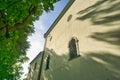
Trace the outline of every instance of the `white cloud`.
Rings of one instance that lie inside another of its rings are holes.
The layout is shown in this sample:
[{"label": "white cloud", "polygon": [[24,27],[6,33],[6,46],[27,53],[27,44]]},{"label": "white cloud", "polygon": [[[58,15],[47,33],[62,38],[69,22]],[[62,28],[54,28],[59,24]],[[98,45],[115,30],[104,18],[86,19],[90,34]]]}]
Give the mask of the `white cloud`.
[{"label": "white cloud", "polygon": [[39,21],[35,21],[34,24],[35,28],[36,26],[35,30],[37,31],[38,30],[43,32],[45,30],[45,26],[43,24],[41,20],[37,20]]},{"label": "white cloud", "polygon": [[39,52],[43,50],[44,42],[44,40],[43,35],[45,30],[45,26],[43,25],[41,20],[34,22],[35,32],[32,36],[28,37],[28,41],[30,41],[31,46],[29,50],[27,51],[27,55],[30,59],[30,61],[34,59]]}]

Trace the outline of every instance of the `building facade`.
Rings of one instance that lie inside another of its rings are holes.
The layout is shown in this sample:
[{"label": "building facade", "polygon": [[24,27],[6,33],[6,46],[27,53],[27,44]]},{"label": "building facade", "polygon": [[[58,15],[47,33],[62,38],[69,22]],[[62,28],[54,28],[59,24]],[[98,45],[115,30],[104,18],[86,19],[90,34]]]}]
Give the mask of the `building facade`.
[{"label": "building facade", "polygon": [[41,62],[43,52],[40,52],[31,62],[29,67],[29,71],[27,77],[28,80],[38,80],[38,78],[40,74],[40,71],[41,67],[40,69],[41,65],[42,67]]},{"label": "building facade", "polygon": [[41,70],[40,78],[37,80],[120,80],[120,24],[120,9],[119,11],[120,6],[120,4],[119,6],[120,1],[116,0],[70,0],[69,2],[61,13],[45,34],[44,36],[46,41],[45,42],[44,54],[42,55],[43,59]]}]

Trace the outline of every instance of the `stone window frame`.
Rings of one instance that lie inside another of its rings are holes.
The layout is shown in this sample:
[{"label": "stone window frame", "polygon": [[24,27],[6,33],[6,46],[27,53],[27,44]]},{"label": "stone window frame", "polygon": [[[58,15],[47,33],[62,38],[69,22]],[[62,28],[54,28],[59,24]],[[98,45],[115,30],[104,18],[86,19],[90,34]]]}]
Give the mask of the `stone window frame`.
[{"label": "stone window frame", "polygon": [[[69,42],[69,60],[73,59],[79,56],[81,55],[78,53],[80,53],[79,50],[79,39],[78,41],[77,37],[72,37]],[[72,52],[75,51],[75,53]],[[74,43],[73,44],[73,42],[74,42]],[[75,48],[74,49],[74,47],[75,47]],[[72,51],[72,49],[73,49],[73,50]],[[77,50],[74,50],[75,49]]]}]

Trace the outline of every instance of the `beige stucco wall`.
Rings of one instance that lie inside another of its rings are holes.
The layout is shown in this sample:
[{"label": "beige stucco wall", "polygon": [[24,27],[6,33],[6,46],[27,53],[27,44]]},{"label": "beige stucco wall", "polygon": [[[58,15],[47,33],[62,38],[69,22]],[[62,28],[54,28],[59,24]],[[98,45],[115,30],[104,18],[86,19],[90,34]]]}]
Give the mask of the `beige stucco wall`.
[{"label": "beige stucco wall", "polygon": [[[46,80],[120,80],[120,18],[119,20],[120,14],[120,4],[119,6],[120,1],[118,0],[75,0],[75,1],[72,5],[48,35],[46,38],[46,44],[45,48],[46,48],[50,49],[49,50],[45,52],[51,55],[50,69],[47,71],[43,71],[45,79]],[[69,61],[67,57],[69,57],[69,50],[68,46],[70,41],[72,37],[77,37],[78,40],[80,56],[70,61]],[[69,15],[72,15],[71,19],[70,19]]]},{"label": "beige stucco wall", "polygon": [[[116,45],[110,44],[108,42],[102,41],[97,40],[91,37],[95,33],[103,33],[118,29],[120,29],[120,26],[118,25],[102,24],[93,24],[92,19],[92,15],[99,19],[100,18],[105,17],[111,15],[111,16],[117,13],[117,11],[114,11],[109,14],[110,13],[100,13],[102,14],[96,13],[96,16],[93,12],[93,14],[91,14],[91,17],[85,20],[78,20],[78,18],[86,14],[90,11],[94,11],[96,8],[96,12],[97,11],[103,10],[109,8],[114,2],[110,4],[109,1],[111,0],[109,0],[105,2],[101,5],[99,6],[93,7],[93,9],[92,9],[87,12],[83,14],[79,14],[79,11],[85,10],[87,8],[93,5],[100,0],[75,0],[75,1],[71,7],[69,9],[64,15],[47,37],[47,43],[46,47],[50,49],[53,49],[58,55],[62,55],[68,53],[68,44],[71,38],[75,36],[76,37],[78,38],[79,42],[79,46],[80,54],[83,55],[90,52],[104,52],[108,51],[114,55],[119,55],[120,57],[119,51],[120,53],[120,49],[118,49]],[[72,15],[72,17],[70,21],[67,21],[69,15]],[[111,41],[112,41],[112,37],[111,37],[107,39]],[[52,40],[50,42],[50,36],[52,36]],[[109,4],[111,5],[108,5]]]}]

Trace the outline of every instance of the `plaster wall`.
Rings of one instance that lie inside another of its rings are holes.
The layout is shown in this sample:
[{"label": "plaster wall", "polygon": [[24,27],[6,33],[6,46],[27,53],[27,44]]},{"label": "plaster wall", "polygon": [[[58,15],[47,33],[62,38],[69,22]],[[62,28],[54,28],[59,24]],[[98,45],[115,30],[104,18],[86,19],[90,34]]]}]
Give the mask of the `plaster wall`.
[{"label": "plaster wall", "polygon": [[[46,47],[45,45],[46,50],[46,54],[52,55],[51,56],[50,63],[50,67],[48,70],[44,70],[43,73],[43,80],[119,80],[120,78],[120,18],[119,20],[120,14],[120,1],[116,0],[75,0],[74,2],[64,15],[46,37]],[[78,40],[79,48],[79,53],[80,57],[78,57],[75,59],[70,61],[68,60],[69,54],[69,48],[68,46],[70,41],[72,37],[76,37],[79,41]]]}]

